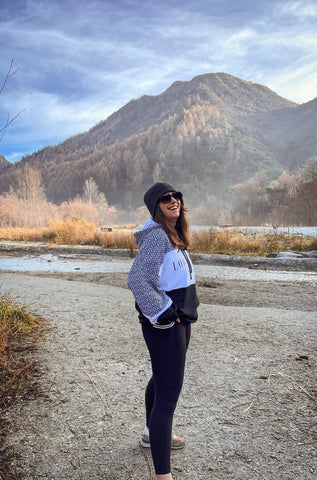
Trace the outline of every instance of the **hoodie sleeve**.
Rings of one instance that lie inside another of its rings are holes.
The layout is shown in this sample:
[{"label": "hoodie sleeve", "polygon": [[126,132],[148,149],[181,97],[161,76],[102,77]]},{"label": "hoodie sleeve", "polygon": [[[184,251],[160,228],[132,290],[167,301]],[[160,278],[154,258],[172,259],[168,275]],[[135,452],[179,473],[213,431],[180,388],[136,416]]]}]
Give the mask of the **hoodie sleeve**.
[{"label": "hoodie sleeve", "polygon": [[147,233],[139,247],[139,251],[130,271],[128,277],[128,285],[134,295],[137,305],[144,316],[149,319],[152,324],[160,324],[165,325],[169,324],[177,319],[178,315],[171,299],[159,286],[160,274],[165,254],[169,249],[169,242],[165,232],[160,228],[155,228]]}]

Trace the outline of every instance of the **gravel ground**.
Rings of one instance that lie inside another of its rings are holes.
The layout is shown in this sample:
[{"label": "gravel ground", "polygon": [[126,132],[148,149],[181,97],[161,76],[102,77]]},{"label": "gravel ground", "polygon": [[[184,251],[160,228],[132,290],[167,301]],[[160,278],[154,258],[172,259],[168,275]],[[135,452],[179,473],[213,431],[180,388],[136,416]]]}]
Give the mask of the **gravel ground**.
[{"label": "gravel ground", "polygon": [[[260,270],[252,264],[238,267],[204,264],[199,260],[196,271],[200,300],[199,321],[193,326],[183,389],[175,415],[174,431],[186,437],[187,445],[183,451],[172,452],[173,480],[317,480],[316,450],[317,442],[317,390],[316,386],[317,334],[317,316],[316,271]],[[150,452],[138,446],[144,424],[143,390],[150,375],[150,363],[134,308],[133,296],[126,286],[127,271],[131,261],[114,258],[113,262],[122,264],[122,271],[98,272],[66,271],[0,272],[1,292],[11,292],[16,302],[28,304],[29,309],[48,320],[49,329],[36,355],[41,373],[41,387],[47,395],[28,402],[19,401],[4,415],[11,426],[4,447],[13,452],[12,471],[23,480],[149,480],[154,478]],[[86,261],[93,261],[86,253]]]}]

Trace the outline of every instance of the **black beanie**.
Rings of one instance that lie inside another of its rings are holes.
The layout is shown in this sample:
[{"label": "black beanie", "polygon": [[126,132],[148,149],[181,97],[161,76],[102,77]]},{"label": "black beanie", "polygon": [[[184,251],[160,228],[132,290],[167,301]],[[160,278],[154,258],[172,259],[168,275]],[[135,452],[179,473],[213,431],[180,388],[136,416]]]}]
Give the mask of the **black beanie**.
[{"label": "black beanie", "polygon": [[162,182],[158,182],[154,184],[146,191],[146,192],[144,196],[144,203],[145,203],[153,218],[155,217],[155,213],[157,204],[158,201],[161,196],[168,192],[175,192],[177,191],[174,186],[170,184]]}]

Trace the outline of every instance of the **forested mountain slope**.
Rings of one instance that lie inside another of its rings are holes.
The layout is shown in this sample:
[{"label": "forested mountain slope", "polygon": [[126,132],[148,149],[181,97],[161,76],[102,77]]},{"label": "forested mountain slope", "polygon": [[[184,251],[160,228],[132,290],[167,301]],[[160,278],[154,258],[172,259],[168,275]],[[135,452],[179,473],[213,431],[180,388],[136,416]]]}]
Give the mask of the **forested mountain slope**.
[{"label": "forested mountain slope", "polygon": [[58,203],[81,195],[85,181],[91,176],[110,204],[118,204],[125,209],[138,207],[144,189],[155,180],[167,179],[183,189],[194,206],[211,195],[226,201],[230,196],[232,187],[253,177],[260,172],[265,172],[268,181],[276,179],[284,169],[292,170],[297,166],[302,165],[312,156],[317,154],[317,141],[315,129],[317,112],[317,100],[299,106],[279,96],[266,87],[243,80],[224,73],[200,75],[187,82],[176,82],[159,96],[145,96],[132,101],[85,133],[71,137],[57,146],[45,148],[25,158],[13,165],[0,164],[0,194],[9,190],[10,184],[15,189],[15,172],[27,164],[40,169],[48,200]]},{"label": "forested mountain slope", "polygon": [[259,116],[256,121],[258,136],[274,155],[281,165],[291,170],[305,163],[309,157],[317,155],[317,98],[307,103],[300,105],[295,108],[291,108],[282,109]]}]

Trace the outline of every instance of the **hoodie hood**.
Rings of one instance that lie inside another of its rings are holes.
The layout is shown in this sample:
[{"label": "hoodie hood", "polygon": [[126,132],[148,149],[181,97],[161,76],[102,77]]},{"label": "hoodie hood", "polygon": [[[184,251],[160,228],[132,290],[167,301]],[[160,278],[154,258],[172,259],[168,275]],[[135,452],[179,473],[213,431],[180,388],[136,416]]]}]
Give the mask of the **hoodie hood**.
[{"label": "hoodie hood", "polygon": [[153,230],[158,228],[162,228],[161,225],[156,222],[151,218],[144,225],[140,231],[134,233],[134,234],[135,241],[139,249],[144,239],[149,232]]}]

